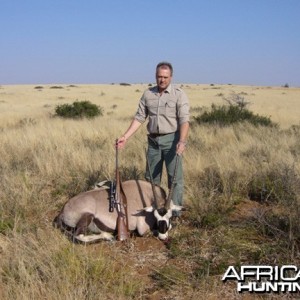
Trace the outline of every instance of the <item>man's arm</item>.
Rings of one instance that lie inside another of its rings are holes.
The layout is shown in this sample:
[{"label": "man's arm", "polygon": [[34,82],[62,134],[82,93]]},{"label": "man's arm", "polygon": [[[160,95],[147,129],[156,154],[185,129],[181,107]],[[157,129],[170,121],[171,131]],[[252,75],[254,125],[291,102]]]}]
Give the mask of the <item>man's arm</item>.
[{"label": "man's arm", "polygon": [[180,133],[180,137],[179,141],[177,145],[177,149],[176,150],[177,154],[181,155],[184,151],[186,147],[187,143],[187,140],[189,128],[189,122],[186,122],[181,124],[179,129]]}]

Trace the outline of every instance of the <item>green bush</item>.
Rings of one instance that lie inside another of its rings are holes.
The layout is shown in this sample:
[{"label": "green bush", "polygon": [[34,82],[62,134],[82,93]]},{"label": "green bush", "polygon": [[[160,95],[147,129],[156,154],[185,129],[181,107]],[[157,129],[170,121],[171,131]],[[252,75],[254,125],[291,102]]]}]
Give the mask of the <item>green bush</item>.
[{"label": "green bush", "polygon": [[227,126],[236,123],[246,121],[256,126],[260,125],[263,126],[275,126],[276,124],[272,122],[269,117],[261,116],[250,111],[246,107],[249,103],[241,95],[237,94],[233,94],[228,98],[223,98],[229,105],[218,105],[212,104],[211,111],[206,111],[198,116],[194,117],[197,123],[202,123],[217,124],[223,126]]},{"label": "green bush", "polygon": [[197,123],[201,123],[218,124],[222,126],[226,126],[234,123],[246,121],[256,126],[260,125],[263,126],[274,126],[274,124],[269,117],[261,116],[252,112],[245,108],[242,108],[236,105],[223,105],[219,106],[212,104],[210,112],[205,112],[201,115],[194,117]]},{"label": "green bush", "polygon": [[97,105],[93,104],[89,101],[76,101],[72,104],[64,104],[56,106],[55,111],[56,115],[61,117],[68,118],[84,118],[82,117],[92,118],[98,116],[102,116],[103,114],[103,109]]}]

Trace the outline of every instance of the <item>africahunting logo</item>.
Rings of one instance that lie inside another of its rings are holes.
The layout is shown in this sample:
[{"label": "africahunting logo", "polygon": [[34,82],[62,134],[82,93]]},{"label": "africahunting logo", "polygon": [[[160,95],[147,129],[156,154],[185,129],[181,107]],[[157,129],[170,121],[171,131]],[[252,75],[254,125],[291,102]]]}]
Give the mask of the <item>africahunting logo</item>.
[{"label": "africahunting logo", "polygon": [[237,285],[237,292],[241,293],[245,292],[256,293],[296,293],[300,292],[300,286],[299,282],[300,278],[300,269],[296,266],[292,265],[276,266],[268,266],[266,265],[262,266],[249,265],[245,266],[240,266],[238,269],[233,266],[229,266],[222,278],[222,280],[224,283],[228,281],[236,281]]}]

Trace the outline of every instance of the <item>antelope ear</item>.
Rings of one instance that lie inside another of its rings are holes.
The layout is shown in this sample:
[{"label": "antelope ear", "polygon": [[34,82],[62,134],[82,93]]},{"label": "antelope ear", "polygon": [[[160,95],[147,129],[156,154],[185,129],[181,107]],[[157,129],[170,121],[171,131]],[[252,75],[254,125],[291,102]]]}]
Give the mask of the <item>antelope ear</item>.
[{"label": "antelope ear", "polygon": [[174,201],[171,201],[170,206],[171,210],[174,211],[179,211],[184,210],[183,206],[176,205],[172,202]]},{"label": "antelope ear", "polygon": [[143,210],[147,212],[153,212],[154,209],[153,206],[148,206],[150,207],[144,207]]},{"label": "antelope ear", "polygon": [[138,211],[134,214],[130,214],[133,216],[139,217],[140,216],[145,216],[145,211],[146,210],[142,209]]},{"label": "antelope ear", "polygon": [[169,209],[166,215],[167,218],[171,218],[172,216],[172,209]]}]

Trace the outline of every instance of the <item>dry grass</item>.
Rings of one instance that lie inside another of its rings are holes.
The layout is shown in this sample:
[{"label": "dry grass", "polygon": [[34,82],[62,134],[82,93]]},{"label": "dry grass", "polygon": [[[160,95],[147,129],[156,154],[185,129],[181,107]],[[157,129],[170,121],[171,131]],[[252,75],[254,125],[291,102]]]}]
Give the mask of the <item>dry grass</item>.
[{"label": "dry grass", "polygon": [[[0,299],[7,299],[160,299],[237,299],[241,298],[230,285],[224,285],[219,278],[229,264],[270,262],[295,264],[299,263],[299,236],[297,232],[299,224],[300,149],[299,110],[300,89],[221,85],[183,85],[190,98],[193,115],[214,103],[223,103],[222,97],[235,93],[242,95],[251,102],[250,110],[268,117],[279,124],[280,128],[258,128],[245,124],[221,128],[214,126],[200,126],[192,123],[188,149],[184,161],[185,165],[186,205],[191,209],[186,214],[185,223],[173,230],[171,243],[166,247],[152,237],[134,239],[127,245],[118,244],[74,245],[51,226],[51,221],[66,200],[73,195],[90,188],[99,180],[110,179],[114,177],[114,141],[125,130],[135,112],[138,99],[147,85],[122,86],[118,85],[87,85],[54,87],[45,85],[41,89],[34,86],[0,86],[0,277]],[[145,127],[128,142],[128,147],[120,153],[120,164],[130,178],[133,172],[143,175],[145,165],[144,150],[146,146]],[[88,100],[104,108],[104,116],[91,120],[64,120],[53,117],[55,106],[64,103],[72,103],[76,100]],[[260,203],[253,207],[253,213],[239,214],[239,227],[233,214],[237,207],[243,211],[243,204],[251,193],[264,193]]]}]

